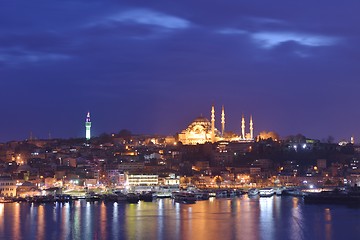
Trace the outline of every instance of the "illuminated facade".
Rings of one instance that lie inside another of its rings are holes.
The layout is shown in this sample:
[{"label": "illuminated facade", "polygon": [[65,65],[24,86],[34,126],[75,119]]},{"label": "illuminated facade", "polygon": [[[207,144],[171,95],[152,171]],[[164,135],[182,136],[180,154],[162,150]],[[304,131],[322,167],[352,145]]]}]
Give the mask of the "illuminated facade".
[{"label": "illuminated facade", "polygon": [[217,129],[212,130],[213,125],[212,124],[207,118],[201,116],[197,118],[189,125],[189,126],[178,135],[179,141],[183,143],[182,144],[186,145],[190,145],[203,144],[207,142],[208,142],[216,141],[217,136],[219,136]]},{"label": "illuminated facade", "polygon": [[245,124],[245,119],[242,115],[241,126],[241,133],[239,136],[235,136],[227,137],[225,131],[225,115],[224,106],[222,106],[221,119],[221,132],[215,128],[215,109],[212,105],[211,112],[211,122],[206,118],[201,116],[197,118],[185,129],[178,135],[178,141],[185,145],[190,145],[203,144],[207,142],[213,143],[219,141],[234,141],[249,142],[254,140],[254,136],[253,132],[254,130],[254,126],[252,116],[250,118],[249,129],[249,133],[246,133]]},{"label": "illuminated facade", "polygon": [[90,116],[90,112],[88,112],[87,115],[85,123],[86,131],[86,140],[90,140],[91,136],[91,123]]},{"label": "illuminated facade", "polygon": [[3,197],[15,197],[16,195],[17,186],[16,185],[16,180],[11,179],[10,177],[4,176],[0,176],[0,196]]},{"label": "illuminated facade", "polygon": [[125,184],[131,187],[132,186],[145,186],[154,185],[158,185],[159,181],[158,180],[158,175],[154,175],[136,174],[132,174],[126,173],[125,176]]}]

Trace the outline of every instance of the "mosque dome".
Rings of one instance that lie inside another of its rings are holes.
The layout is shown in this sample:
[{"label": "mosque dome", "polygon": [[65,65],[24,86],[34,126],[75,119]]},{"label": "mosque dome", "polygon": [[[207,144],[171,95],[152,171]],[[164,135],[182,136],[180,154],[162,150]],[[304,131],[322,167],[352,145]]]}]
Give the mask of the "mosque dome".
[{"label": "mosque dome", "polygon": [[193,120],[193,123],[200,123],[201,122],[210,123],[210,121],[206,118],[202,116],[198,117]]}]

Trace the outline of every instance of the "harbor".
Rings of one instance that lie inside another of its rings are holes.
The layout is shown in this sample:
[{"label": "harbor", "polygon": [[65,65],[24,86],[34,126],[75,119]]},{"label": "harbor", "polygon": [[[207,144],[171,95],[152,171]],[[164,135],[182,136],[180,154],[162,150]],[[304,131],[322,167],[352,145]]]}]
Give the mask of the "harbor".
[{"label": "harbor", "polygon": [[352,239],[360,234],[358,223],[360,216],[360,209],[343,205],[323,204],[317,205],[305,203],[303,197],[296,197],[287,195],[281,196],[262,197],[258,196],[252,197],[244,194],[236,197],[211,197],[207,200],[198,200],[194,203],[184,203],[171,198],[157,198],[149,202],[141,200],[136,203],[129,203],[125,201],[112,202],[103,200],[95,201],[88,201],[84,198],[68,202],[38,203],[17,202],[0,204],[0,239],[146,239],[230,239]]},{"label": "harbor", "polygon": [[303,199],[305,203],[316,204],[341,204],[345,205],[349,204],[360,207],[360,187],[356,186],[345,188],[316,188],[306,189],[298,187],[270,187],[260,188],[238,189],[200,189],[193,187],[186,189],[182,189],[177,187],[167,188],[150,188],[157,191],[142,191],[147,188],[135,188],[130,192],[123,190],[108,190],[103,193],[101,192],[89,191],[74,195],[68,194],[57,194],[55,190],[53,194],[36,195],[23,197],[0,197],[0,203],[6,203],[19,202],[43,204],[48,203],[61,203],[70,202],[82,199],[88,202],[96,202],[100,201],[109,202],[117,202],[138,203],[139,201],[152,202],[158,199],[170,198],[179,203],[193,204],[197,201],[208,200],[212,198],[233,198],[245,195],[249,198],[263,197],[284,197],[288,196],[297,197]]}]

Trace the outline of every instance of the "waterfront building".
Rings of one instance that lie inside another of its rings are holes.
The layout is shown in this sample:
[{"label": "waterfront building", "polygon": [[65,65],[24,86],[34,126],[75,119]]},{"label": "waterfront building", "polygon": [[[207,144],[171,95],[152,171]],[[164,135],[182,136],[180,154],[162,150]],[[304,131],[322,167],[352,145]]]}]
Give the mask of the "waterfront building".
[{"label": "waterfront building", "polygon": [[153,175],[139,174],[135,174],[125,173],[125,177],[126,181],[125,185],[130,186],[128,187],[139,186],[158,185],[159,181],[158,180],[158,175]]},{"label": "waterfront building", "polygon": [[165,177],[164,181],[164,185],[166,185],[179,186],[180,184],[180,177],[175,175],[176,174],[169,174],[169,176],[167,177]]},{"label": "waterfront building", "polygon": [[86,133],[86,140],[90,140],[91,136],[91,123],[90,116],[90,112],[88,112],[87,115],[85,123]]},{"label": "waterfront building", "polygon": [[241,125],[241,131],[240,135],[236,136],[232,135],[227,136],[225,132],[225,113],[224,106],[222,106],[221,119],[221,131],[217,130],[215,126],[215,109],[214,104],[211,109],[211,122],[206,118],[202,116],[196,118],[193,122],[189,124],[187,128],[182,131],[178,136],[178,140],[184,145],[190,145],[203,144],[207,142],[214,143],[220,141],[231,141],[246,142],[250,142],[254,141],[254,126],[252,116],[250,116],[249,129],[249,133],[246,133],[245,119],[243,114],[242,116]]},{"label": "waterfront building", "polygon": [[12,197],[16,196],[16,188],[17,188],[16,184],[16,180],[14,180],[10,177],[6,176],[0,176],[0,196],[5,197]]}]

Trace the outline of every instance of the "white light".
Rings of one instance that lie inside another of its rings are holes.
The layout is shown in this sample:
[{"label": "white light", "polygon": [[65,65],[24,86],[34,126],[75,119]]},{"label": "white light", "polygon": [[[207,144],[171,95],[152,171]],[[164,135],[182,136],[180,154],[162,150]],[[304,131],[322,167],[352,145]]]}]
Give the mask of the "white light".
[{"label": "white light", "polygon": [[310,184],[312,185],[309,185],[309,188],[312,189],[314,188],[314,185]]}]

